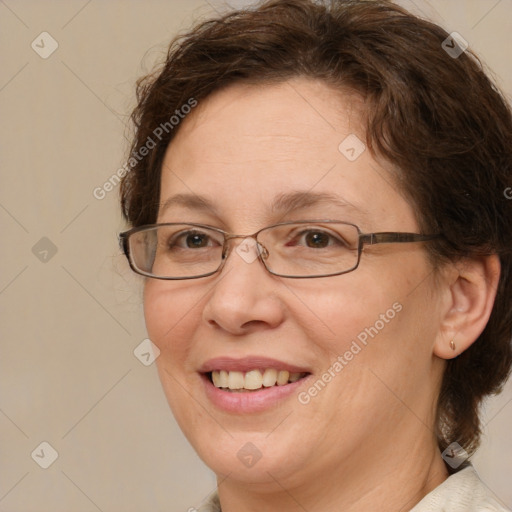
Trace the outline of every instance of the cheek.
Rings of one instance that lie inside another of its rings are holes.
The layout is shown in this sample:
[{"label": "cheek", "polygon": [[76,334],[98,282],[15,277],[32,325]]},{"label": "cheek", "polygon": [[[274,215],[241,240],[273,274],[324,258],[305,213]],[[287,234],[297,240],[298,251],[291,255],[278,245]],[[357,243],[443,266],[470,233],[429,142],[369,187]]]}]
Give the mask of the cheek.
[{"label": "cheek", "polygon": [[370,337],[375,329],[369,329],[377,323],[377,331],[383,331],[396,316],[400,308],[400,295],[394,286],[390,288],[383,283],[376,285],[375,278],[370,276],[365,277],[363,272],[358,274],[353,273],[335,277],[320,287],[314,282],[303,282],[294,287],[294,292],[299,300],[295,302],[297,308],[291,315],[301,323],[301,329],[307,334],[306,338],[321,346],[331,354],[338,355],[349,349],[352,340],[358,339],[363,342]]},{"label": "cheek", "polygon": [[356,283],[354,274],[354,282],[341,281],[333,288],[325,286],[322,291],[300,295],[308,298],[307,303],[310,307],[294,313],[295,318],[301,318],[301,330],[305,332],[309,348],[314,348],[318,380],[300,394],[300,404],[307,404],[313,417],[325,416],[328,410],[329,422],[346,425],[347,419],[354,420],[357,428],[346,433],[348,437],[358,438],[360,429],[371,428],[378,421],[385,425],[393,415],[397,417],[409,411],[397,397],[409,404],[430,400],[420,394],[428,394],[429,387],[424,384],[430,380],[432,351],[431,342],[435,334],[435,305],[425,283],[411,293],[412,287],[406,273],[389,276],[391,282],[386,282],[386,278],[377,281],[361,272]]},{"label": "cheek", "polygon": [[192,325],[197,325],[198,305],[201,296],[196,290],[195,294],[187,285],[149,280],[145,283],[144,294],[144,313],[148,334],[153,343],[159,348],[163,356],[160,360],[166,359],[165,355],[172,353],[172,360],[181,359],[186,355],[188,348],[186,340],[190,339],[189,331]]},{"label": "cheek", "polygon": [[171,312],[169,294],[162,290],[160,286],[152,280],[148,280],[145,285],[144,290],[144,315],[147,329],[149,336],[152,341],[162,351],[164,348],[165,331],[172,328],[172,318],[169,318],[169,309]]},{"label": "cheek", "polygon": [[419,352],[425,352],[424,361],[430,360],[427,353],[431,349],[430,342],[435,335],[436,316],[435,299],[430,288],[430,280],[425,278],[431,271],[429,265],[420,257],[414,262],[398,265],[394,271],[388,268],[381,272],[370,271],[370,265],[362,266],[355,272],[333,278],[320,288],[312,282],[299,282],[294,290],[298,298],[297,309],[291,314],[300,324],[301,329],[320,354],[324,365],[332,363],[338,356],[347,354],[345,359],[363,361],[375,366],[384,365],[386,360],[407,365]]},{"label": "cheek", "polygon": [[184,383],[190,382],[190,378],[197,378],[196,373],[190,362],[191,340],[193,336],[193,332],[199,322],[198,317],[199,312],[198,303],[202,294],[194,293],[181,284],[148,280],[144,289],[144,312],[147,330],[150,340],[160,349],[160,354],[156,361],[162,387],[175,418],[182,429],[186,434],[203,417],[200,408],[190,407],[191,391]]}]

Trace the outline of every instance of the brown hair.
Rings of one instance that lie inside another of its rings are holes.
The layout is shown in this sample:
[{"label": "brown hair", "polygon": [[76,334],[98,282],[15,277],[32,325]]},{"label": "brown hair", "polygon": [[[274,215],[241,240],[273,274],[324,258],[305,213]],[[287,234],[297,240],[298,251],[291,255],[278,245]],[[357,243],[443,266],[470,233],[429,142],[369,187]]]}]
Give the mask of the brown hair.
[{"label": "brown hair", "polygon": [[180,126],[169,126],[169,116],[191,101],[200,101],[217,89],[241,80],[257,83],[279,82],[298,76],[320,79],[341,89],[356,91],[365,101],[367,144],[371,151],[394,163],[400,170],[397,180],[418,211],[418,221],[423,232],[440,232],[445,236],[430,245],[433,261],[438,262],[494,253],[499,255],[502,271],[494,307],[486,328],[475,343],[458,357],[447,362],[437,408],[437,436],[440,450],[455,440],[471,454],[478,447],[480,432],[479,405],[486,395],[499,392],[509,374],[512,362],[512,200],[507,200],[506,191],[512,184],[512,126],[511,111],[505,100],[483,71],[478,59],[469,50],[454,59],[441,46],[449,34],[435,24],[418,18],[386,0],[344,0],[325,2],[306,0],[271,0],[254,9],[229,13],[220,18],[204,22],[172,42],[162,68],[138,82],[138,105],[131,116],[136,127],[132,151],[136,152],[151,139],[156,144],[122,180],[121,201],[124,216],[133,226],[154,223],[157,217],[162,163],[165,151]]}]

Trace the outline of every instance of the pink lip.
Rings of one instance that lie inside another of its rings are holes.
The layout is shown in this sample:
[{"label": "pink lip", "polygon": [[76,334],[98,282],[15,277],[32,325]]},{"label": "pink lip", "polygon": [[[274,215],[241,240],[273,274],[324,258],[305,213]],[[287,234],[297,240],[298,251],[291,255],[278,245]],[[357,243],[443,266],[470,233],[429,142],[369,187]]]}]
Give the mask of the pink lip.
[{"label": "pink lip", "polygon": [[[199,370],[207,398],[218,408],[226,412],[242,414],[261,412],[274,407],[279,404],[285,399],[296,395],[297,390],[311,375],[311,371],[307,368],[294,365],[281,361],[261,356],[249,356],[243,358],[219,357],[211,359],[204,363]],[[268,368],[279,370],[286,370],[292,373],[310,373],[298,381],[281,386],[276,385],[256,391],[246,392],[231,392],[215,387],[206,373],[216,370],[236,371],[245,372],[256,369],[264,370]]]},{"label": "pink lip", "polygon": [[242,358],[220,357],[211,359],[205,362],[198,371],[201,373],[207,373],[216,370],[236,371],[247,372],[256,369],[265,369],[269,368],[279,370],[286,370],[292,373],[311,373],[310,369],[289,364],[285,362],[261,356],[249,356]]},{"label": "pink lip", "polygon": [[280,386],[275,386],[267,388],[263,388],[259,391],[243,392],[231,392],[215,387],[206,374],[202,374],[201,378],[203,382],[206,396],[216,407],[226,412],[239,414],[239,415],[262,412],[280,405],[284,399],[293,397],[296,398],[298,388],[307,380],[313,376],[311,374],[295,382]]}]

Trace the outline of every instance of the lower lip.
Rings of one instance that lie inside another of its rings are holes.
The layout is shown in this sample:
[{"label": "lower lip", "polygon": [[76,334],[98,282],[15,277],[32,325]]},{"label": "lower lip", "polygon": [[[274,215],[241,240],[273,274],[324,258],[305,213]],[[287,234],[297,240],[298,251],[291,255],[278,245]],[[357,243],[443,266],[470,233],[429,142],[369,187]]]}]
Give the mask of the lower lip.
[{"label": "lower lip", "polygon": [[277,385],[256,391],[244,392],[231,392],[215,387],[206,375],[201,375],[205,388],[205,392],[210,401],[218,408],[228,412],[241,414],[259,412],[281,405],[282,401],[291,396],[295,396],[297,389],[312,375],[309,375],[295,382],[280,386]]}]

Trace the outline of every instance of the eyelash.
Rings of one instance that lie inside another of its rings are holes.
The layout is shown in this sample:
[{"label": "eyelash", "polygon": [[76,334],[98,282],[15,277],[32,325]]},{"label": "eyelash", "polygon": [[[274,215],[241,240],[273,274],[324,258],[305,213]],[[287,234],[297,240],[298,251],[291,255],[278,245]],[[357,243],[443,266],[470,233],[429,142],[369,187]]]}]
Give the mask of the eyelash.
[{"label": "eyelash", "polygon": [[[306,228],[308,229],[303,229],[297,233],[289,234],[287,235],[285,245],[288,245],[292,241],[299,239],[312,233],[316,233],[328,236],[329,238],[328,247],[335,245],[343,245],[348,246],[348,243],[342,239],[340,235],[333,234],[332,232],[318,228]],[[173,235],[166,245],[170,249],[177,247],[181,248],[185,248],[178,243],[182,240],[186,243],[187,237],[197,235],[206,235],[208,242],[214,239],[207,233],[202,232],[198,230],[186,231]],[[215,242],[219,245],[217,246],[222,246],[219,240]],[[302,246],[307,247],[306,243],[302,244]],[[293,246],[300,245],[298,244],[294,244]]]}]

